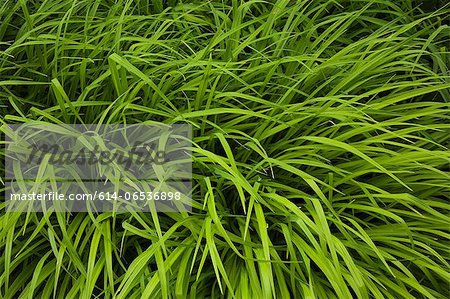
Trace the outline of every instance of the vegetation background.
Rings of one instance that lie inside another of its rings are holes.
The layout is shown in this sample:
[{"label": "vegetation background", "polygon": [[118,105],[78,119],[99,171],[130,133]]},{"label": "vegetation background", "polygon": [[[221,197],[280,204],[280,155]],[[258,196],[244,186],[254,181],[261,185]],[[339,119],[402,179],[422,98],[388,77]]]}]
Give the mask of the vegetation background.
[{"label": "vegetation background", "polygon": [[0,123],[40,121],[50,123],[190,123],[193,127],[193,212],[173,214],[153,213],[6,213],[4,201],[0,205],[0,298],[429,298],[449,298],[449,286],[449,193],[449,103],[450,99],[449,8],[445,1],[327,0],[175,1],[150,0],[1,0],[0,5]]}]

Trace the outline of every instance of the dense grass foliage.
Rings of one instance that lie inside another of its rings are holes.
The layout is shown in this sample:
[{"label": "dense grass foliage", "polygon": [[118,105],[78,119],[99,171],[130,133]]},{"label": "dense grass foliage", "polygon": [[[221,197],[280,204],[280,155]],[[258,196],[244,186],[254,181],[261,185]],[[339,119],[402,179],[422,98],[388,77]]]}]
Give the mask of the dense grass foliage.
[{"label": "dense grass foliage", "polygon": [[450,179],[449,168],[450,97],[449,8],[443,1],[428,1],[423,5],[410,0],[287,1],[187,1],[106,0],[78,1],[62,0],[4,0],[0,2],[0,123],[22,123],[34,120],[52,123],[137,123],[150,121],[193,124],[193,212],[172,214],[154,213],[95,214],[87,213],[5,213],[4,203],[0,203],[0,298],[221,298],[449,298]]}]

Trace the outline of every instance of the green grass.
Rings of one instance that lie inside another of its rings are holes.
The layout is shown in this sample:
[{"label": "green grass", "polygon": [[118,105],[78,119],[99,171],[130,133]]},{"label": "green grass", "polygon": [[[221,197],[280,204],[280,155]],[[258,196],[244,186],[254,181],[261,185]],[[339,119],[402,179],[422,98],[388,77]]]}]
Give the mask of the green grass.
[{"label": "green grass", "polygon": [[450,138],[449,6],[442,1],[378,0],[321,1],[211,1],[205,2],[126,0],[71,1],[67,0],[3,0],[0,4],[0,123],[24,123],[35,120],[51,123],[139,123],[147,121],[187,123],[193,125],[193,212],[176,214],[152,213],[99,214],[87,213],[5,213],[4,202],[0,204],[0,298],[321,298],[448,298],[450,278],[450,204],[449,142]]}]

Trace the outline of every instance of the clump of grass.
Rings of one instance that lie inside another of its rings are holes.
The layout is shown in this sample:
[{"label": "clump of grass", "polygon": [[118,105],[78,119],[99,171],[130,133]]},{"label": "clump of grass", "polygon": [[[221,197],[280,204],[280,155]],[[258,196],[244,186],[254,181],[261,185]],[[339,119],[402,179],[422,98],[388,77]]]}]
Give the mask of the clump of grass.
[{"label": "clump of grass", "polygon": [[7,1],[0,4],[0,122],[23,123],[33,120],[55,123],[138,123],[148,121],[190,123],[193,127],[193,212],[176,214],[4,213],[4,203],[0,203],[0,293],[2,298],[155,298],[448,298],[449,294],[449,113],[450,88],[448,7],[438,0],[421,8],[416,1],[359,0],[339,1],[236,1],[181,2],[169,1]]}]

